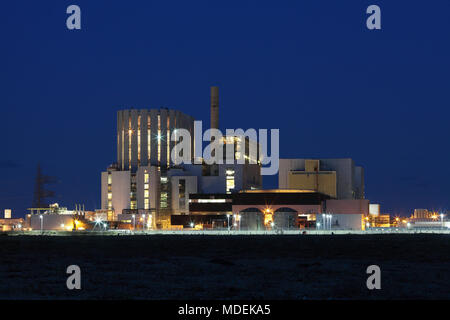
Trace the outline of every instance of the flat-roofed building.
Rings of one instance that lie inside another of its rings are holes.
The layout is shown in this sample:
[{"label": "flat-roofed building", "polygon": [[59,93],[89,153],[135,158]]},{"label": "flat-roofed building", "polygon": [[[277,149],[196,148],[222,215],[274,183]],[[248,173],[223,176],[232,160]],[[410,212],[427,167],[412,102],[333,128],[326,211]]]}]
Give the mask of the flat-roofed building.
[{"label": "flat-roofed building", "polygon": [[[279,189],[272,190],[246,190],[231,194],[198,194],[192,195],[189,204],[189,214],[184,218],[185,222],[190,220],[200,222],[213,216],[217,220],[225,221],[231,228],[244,230],[285,229],[314,228],[321,229],[347,229],[360,230],[364,228],[363,218],[368,212],[369,200],[335,200],[324,194],[309,190]],[[322,220],[327,222],[322,224]]]},{"label": "flat-roofed building", "polygon": [[355,166],[353,159],[280,159],[279,168],[279,188],[284,189],[307,189],[326,194],[333,198],[340,199],[364,199],[364,171],[362,167]]}]

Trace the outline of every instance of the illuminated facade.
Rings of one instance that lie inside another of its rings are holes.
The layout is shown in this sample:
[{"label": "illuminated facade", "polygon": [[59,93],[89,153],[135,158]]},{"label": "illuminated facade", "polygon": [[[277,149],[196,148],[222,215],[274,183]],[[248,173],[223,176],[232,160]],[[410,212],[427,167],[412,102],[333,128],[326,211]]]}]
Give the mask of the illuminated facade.
[{"label": "illuminated facade", "polygon": [[[168,175],[172,163],[170,159],[170,152],[175,143],[170,138],[172,133],[179,129],[185,129],[189,131],[193,140],[194,118],[179,111],[165,108],[158,109],[131,109],[117,111],[117,162],[109,167],[102,175],[102,209],[107,211],[108,220],[116,220],[120,214],[147,214],[155,217],[153,221],[153,227],[165,227],[170,219],[171,207],[171,186]],[[192,148],[191,152],[194,154],[194,144],[192,139],[191,144]]]},{"label": "illuminated facade", "polygon": [[[180,128],[188,130],[193,138],[194,118],[176,110],[162,108],[160,109],[138,109],[120,110],[117,114],[117,159],[118,169],[122,171],[130,171],[134,172],[141,166],[159,165],[168,167],[170,164],[170,151],[176,142],[171,141],[170,137],[173,131]],[[192,140],[191,144],[193,148],[194,144]],[[194,149],[190,152],[194,155]]]},{"label": "illuminated facade", "polygon": [[173,222],[186,226],[190,220],[198,224],[203,224],[203,228],[209,228],[214,224],[219,226],[224,225],[233,229],[242,230],[269,230],[274,229],[292,230],[306,228],[314,228],[319,230],[338,229],[347,229],[360,230],[364,229],[364,216],[368,214],[369,208],[369,201],[364,199],[358,200],[335,200],[324,194],[308,190],[282,189],[272,190],[247,190],[231,194],[198,194],[192,195],[189,203],[190,211],[190,216],[177,219]]}]

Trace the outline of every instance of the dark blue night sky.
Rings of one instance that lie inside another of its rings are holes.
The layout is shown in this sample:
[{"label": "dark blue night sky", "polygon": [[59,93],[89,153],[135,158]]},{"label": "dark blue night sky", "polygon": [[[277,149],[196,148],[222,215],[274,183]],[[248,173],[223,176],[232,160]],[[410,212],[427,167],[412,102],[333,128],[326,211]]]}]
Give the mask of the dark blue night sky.
[{"label": "dark blue night sky", "polygon": [[[446,209],[450,207],[449,89],[450,81],[450,2],[446,0],[424,1],[211,1],[16,1],[2,2],[0,13],[1,59],[0,83],[1,129],[2,143],[0,158],[0,209],[13,208],[13,214],[22,215],[31,204],[37,162],[41,162],[45,173],[58,177],[58,183],[50,187],[59,195],[54,201],[71,208],[77,203],[85,203],[88,209],[100,208],[100,172],[116,159],[116,110],[123,108],[175,108],[209,124],[209,86],[220,86],[221,128],[279,128],[281,157],[351,157],[366,170],[366,195],[373,203],[382,203],[382,211],[409,216],[413,208]],[[369,31],[365,25],[367,5],[378,4],[382,11],[382,31]],[[69,31],[66,27],[66,7],[71,4],[80,5],[82,12],[82,31]],[[265,177],[265,187],[275,187],[277,177]]]}]

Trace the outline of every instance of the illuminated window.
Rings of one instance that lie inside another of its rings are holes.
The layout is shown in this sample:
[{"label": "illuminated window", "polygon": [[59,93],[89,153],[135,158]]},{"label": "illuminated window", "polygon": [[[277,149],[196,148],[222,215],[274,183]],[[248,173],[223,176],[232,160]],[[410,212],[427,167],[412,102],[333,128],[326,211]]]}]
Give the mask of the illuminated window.
[{"label": "illuminated window", "polygon": [[226,199],[199,199],[195,202],[202,203],[226,203]]},{"label": "illuminated window", "polygon": [[147,190],[149,189],[149,184],[144,184],[144,189]]},{"label": "illuminated window", "polygon": [[166,137],[167,149],[167,156],[166,160],[167,162],[167,166],[169,166],[170,160],[170,118],[168,115],[167,120],[167,133]]},{"label": "illuminated window", "polygon": [[129,143],[128,146],[128,156],[129,166],[129,170],[131,170],[131,160],[132,154],[131,150],[132,138],[132,134],[133,132],[131,126],[131,117],[129,117],[129,121],[128,126],[129,127],[128,134]]},{"label": "illuminated window", "polygon": [[144,183],[149,183],[149,175],[150,174],[146,173],[144,175]]},{"label": "illuminated window", "polygon": [[227,194],[231,193],[231,190],[235,188],[235,181],[234,174],[235,176],[235,171],[231,169],[226,169],[226,192]]},{"label": "illuminated window", "polygon": [[184,179],[180,179],[179,182],[179,208],[180,210],[184,210],[186,206],[186,180]]},{"label": "illuminated window", "polygon": [[108,193],[108,199],[111,200],[112,198],[112,193]]},{"label": "illuminated window", "polygon": [[139,114],[138,119],[138,130],[137,134],[138,152],[138,166],[140,166],[141,156],[141,117]]},{"label": "illuminated window", "polygon": [[158,126],[157,135],[158,153],[158,164],[160,164],[161,158],[161,122],[160,115],[158,115]]},{"label": "illuminated window", "polygon": [[168,206],[168,196],[167,192],[161,192],[161,198],[160,205],[161,203],[161,208],[167,208]]},{"label": "illuminated window", "polygon": [[149,209],[149,199],[147,198],[148,199],[144,199],[144,209]]},{"label": "illuminated window", "polygon": [[147,120],[147,139],[148,157],[148,165],[150,165],[151,155],[151,120],[150,115],[148,115]]},{"label": "illuminated window", "polygon": [[144,198],[148,198],[149,196],[149,190],[144,190]]}]

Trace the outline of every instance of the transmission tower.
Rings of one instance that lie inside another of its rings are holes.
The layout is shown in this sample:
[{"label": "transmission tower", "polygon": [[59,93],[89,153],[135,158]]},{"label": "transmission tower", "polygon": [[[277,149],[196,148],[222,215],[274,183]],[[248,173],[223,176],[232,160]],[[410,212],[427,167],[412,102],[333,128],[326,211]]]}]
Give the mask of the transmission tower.
[{"label": "transmission tower", "polygon": [[33,204],[33,208],[49,208],[49,203],[45,200],[48,198],[54,197],[55,193],[49,190],[46,190],[45,185],[56,182],[56,178],[54,177],[43,175],[40,164],[38,164],[35,185]]}]

